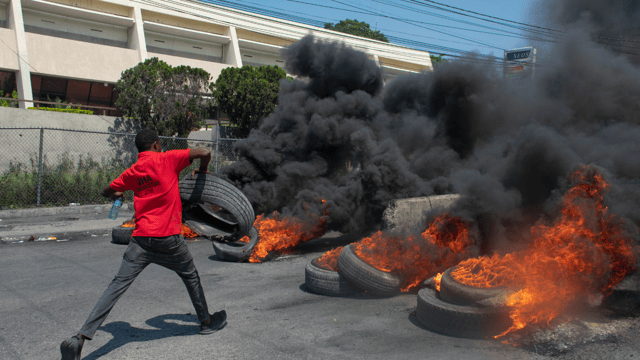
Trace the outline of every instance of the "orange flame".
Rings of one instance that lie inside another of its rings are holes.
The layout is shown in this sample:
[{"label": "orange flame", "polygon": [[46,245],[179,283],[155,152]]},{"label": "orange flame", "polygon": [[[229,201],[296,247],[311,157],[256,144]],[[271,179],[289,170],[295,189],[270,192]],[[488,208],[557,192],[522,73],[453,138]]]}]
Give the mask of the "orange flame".
[{"label": "orange flame", "polygon": [[340,246],[323,254],[317,261],[316,264],[320,267],[324,268],[328,270],[337,271],[337,264],[338,258],[344,246]]},{"label": "orange flame", "polygon": [[238,242],[246,243],[249,243],[250,241],[250,240],[249,236],[245,236],[238,240]]},{"label": "orange flame", "polygon": [[199,235],[196,233],[187,226],[183,224],[181,224],[181,235],[185,238],[193,238]]},{"label": "orange flame", "polygon": [[604,204],[603,194],[610,186],[595,168],[585,166],[570,175],[570,182],[573,186],[562,198],[560,215],[548,224],[540,220],[531,230],[535,240],[528,249],[502,256],[498,255],[468,260],[458,265],[458,269],[451,274],[455,279],[470,285],[481,287],[501,286],[516,283],[521,284],[521,290],[507,297],[507,305],[511,307],[510,316],[514,324],[499,337],[531,325],[547,325],[571,307],[586,305],[585,299],[597,300],[609,294],[612,290],[634,266],[636,249],[632,249],[631,241],[624,233],[624,223],[620,218],[608,213],[608,209]]},{"label": "orange flame", "polygon": [[260,215],[255,219],[254,226],[259,232],[260,240],[253,249],[249,262],[260,262],[267,257],[270,252],[289,249],[303,242],[318,238],[325,234],[327,226],[327,218],[309,214],[310,221],[304,221],[296,217],[283,217],[275,211],[270,218]]},{"label": "orange flame", "polygon": [[437,292],[438,291],[440,291],[441,278],[442,278],[443,273],[441,272],[437,274],[434,279]]},{"label": "orange flame", "polygon": [[454,265],[470,256],[470,248],[475,242],[474,237],[470,232],[470,224],[445,212],[436,218],[420,236],[398,236],[379,231],[371,236],[363,239],[354,245],[354,251],[362,260],[380,270],[387,272],[393,272],[403,277],[404,281],[401,290],[406,292],[415,287],[422,281]]},{"label": "orange flame", "polygon": [[122,224],[122,227],[135,227],[135,219],[131,219],[127,221]]}]

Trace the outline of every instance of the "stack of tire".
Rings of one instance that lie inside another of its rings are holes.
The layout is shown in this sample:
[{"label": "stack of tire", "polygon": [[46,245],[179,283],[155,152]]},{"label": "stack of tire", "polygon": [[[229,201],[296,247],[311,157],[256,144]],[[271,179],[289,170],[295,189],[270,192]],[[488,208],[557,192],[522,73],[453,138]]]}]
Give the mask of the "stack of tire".
[{"label": "stack of tire", "polygon": [[308,289],[318,294],[332,296],[346,296],[363,291],[372,296],[379,297],[387,297],[395,295],[400,292],[400,288],[403,281],[399,276],[391,273],[382,271],[368,264],[358,257],[353,249],[352,245],[347,245],[342,250],[338,258],[337,267],[337,271],[327,269],[318,265],[318,257],[311,260],[305,269],[305,283]]},{"label": "stack of tire", "polygon": [[[233,185],[215,176],[200,173],[191,178],[191,174],[186,175],[179,183],[180,195],[183,205],[183,221],[198,234],[217,241],[213,241],[213,247],[219,259],[227,261],[246,261],[251,254],[253,247],[259,242],[259,235],[253,224],[255,220],[255,215],[252,205],[243,193]],[[237,241],[246,236],[250,237],[248,243]]]}]

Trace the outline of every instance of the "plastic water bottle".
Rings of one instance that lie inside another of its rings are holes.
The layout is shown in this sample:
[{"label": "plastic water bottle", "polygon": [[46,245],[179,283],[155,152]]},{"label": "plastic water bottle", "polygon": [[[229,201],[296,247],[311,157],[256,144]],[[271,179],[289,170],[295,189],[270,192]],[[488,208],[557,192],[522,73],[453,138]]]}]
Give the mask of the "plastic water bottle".
[{"label": "plastic water bottle", "polygon": [[119,197],[115,200],[113,204],[109,215],[109,219],[116,220],[118,215],[118,213],[123,203],[124,199],[121,195],[120,197]]}]

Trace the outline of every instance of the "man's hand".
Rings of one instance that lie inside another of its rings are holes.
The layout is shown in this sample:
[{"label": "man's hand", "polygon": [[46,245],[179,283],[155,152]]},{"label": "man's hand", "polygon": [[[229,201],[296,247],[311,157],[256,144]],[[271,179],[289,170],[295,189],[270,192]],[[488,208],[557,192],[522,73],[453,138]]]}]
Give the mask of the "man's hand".
[{"label": "man's hand", "polygon": [[198,148],[194,149],[190,149],[189,160],[191,163],[195,159],[200,159],[200,165],[198,169],[193,171],[191,175],[191,180],[196,173],[201,173],[210,174],[208,167],[209,163],[211,159],[211,153],[209,149],[205,148]]},{"label": "man's hand", "polygon": [[210,171],[208,169],[204,170],[198,169],[194,169],[192,173],[191,174],[191,178],[192,180],[196,172],[197,173],[201,173],[210,174]]},{"label": "man's hand", "polygon": [[124,201],[124,192],[114,192],[114,193],[111,198],[112,201],[114,201],[118,198],[122,196]]},{"label": "man's hand", "polygon": [[109,198],[113,201],[124,194],[123,192],[119,192],[114,190],[109,186],[111,185],[108,185],[101,191],[101,195],[105,197]]}]

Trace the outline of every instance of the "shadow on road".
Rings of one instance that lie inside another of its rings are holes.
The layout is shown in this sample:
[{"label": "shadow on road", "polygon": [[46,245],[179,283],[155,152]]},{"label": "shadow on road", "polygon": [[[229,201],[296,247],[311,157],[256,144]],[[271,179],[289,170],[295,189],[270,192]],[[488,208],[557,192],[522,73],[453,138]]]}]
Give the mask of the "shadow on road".
[{"label": "shadow on road", "polygon": [[107,343],[98,349],[82,358],[87,360],[97,359],[122,346],[134,342],[140,342],[156,340],[169,337],[184,336],[189,336],[198,334],[199,328],[196,324],[180,324],[175,322],[179,322],[194,323],[195,315],[168,314],[155,317],[146,321],[147,324],[157,329],[141,329],[133,327],[129,323],[120,321],[110,323],[98,329],[112,334],[113,338]]}]

